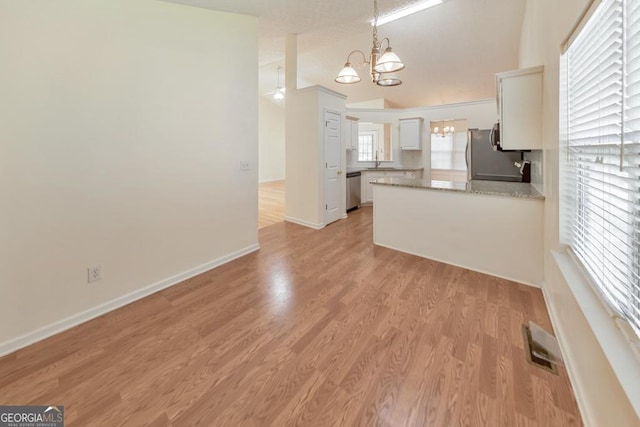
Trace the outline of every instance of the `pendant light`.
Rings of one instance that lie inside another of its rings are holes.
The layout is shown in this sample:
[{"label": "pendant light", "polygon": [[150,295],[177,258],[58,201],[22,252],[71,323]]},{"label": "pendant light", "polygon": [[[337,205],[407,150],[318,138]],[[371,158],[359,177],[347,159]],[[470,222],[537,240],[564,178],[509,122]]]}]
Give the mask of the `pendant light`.
[{"label": "pendant light", "polygon": [[[355,53],[361,53],[363,60],[362,65],[369,65],[370,73],[372,82],[379,86],[396,86],[402,84],[402,81],[394,75],[387,74],[403,70],[405,66],[398,56],[393,52],[388,38],[378,41],[377,29],[379,13],[378,10],[377,0],[374,0],[373,36],[371,53],[368,60],[363,51],[359,50],[355,50],[349,53],[347,60],[343,68],[339,73],[335,80],[337,83],[346,84],[360,83],[361,79],[350,61],[351,55]],[[386,48],[381,56],[383,44],[386,40]]]},{"label": "pendant light", "polygon": [[276,89],[273,95],[274,99],[276,100],[280,100],[284,99],[285,95],[285,88],[280,86],[280,73],[281,67],[277,65],[277,84]]}]

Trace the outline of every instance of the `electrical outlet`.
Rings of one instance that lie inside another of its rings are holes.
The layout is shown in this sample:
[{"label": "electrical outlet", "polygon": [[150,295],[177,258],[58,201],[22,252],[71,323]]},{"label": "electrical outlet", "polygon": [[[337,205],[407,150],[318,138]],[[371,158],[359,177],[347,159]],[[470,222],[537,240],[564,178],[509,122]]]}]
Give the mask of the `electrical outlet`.
[{"label": "electrical outlet", "polygon": [[88,283],[96,282],[97,281],[102,280],[103,276],[102,275],[102,266],[98,265],[98,266],[89,267],[88,270]]},{"label": "electrical outlet", "polygon": [[247,161],[241,161],[240,164],[240,170],[243,171],[249,171],[250,169],[249,162]]}]

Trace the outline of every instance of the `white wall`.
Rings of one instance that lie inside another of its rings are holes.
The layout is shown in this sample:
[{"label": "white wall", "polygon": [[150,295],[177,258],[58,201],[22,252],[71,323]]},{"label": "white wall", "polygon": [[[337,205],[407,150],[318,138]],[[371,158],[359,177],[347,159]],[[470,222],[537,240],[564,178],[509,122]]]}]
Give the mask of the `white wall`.
[{"label": "white wall", "polygon": [[544,216],[545,294],[550,312],[555,321],[556,332],[561,340],[565,354],[569,359],[572,380],[581,409],[588,425],[601,426],[636,426],[639,422],[609,363],[567,284],[554,261],[551,251],[559,249],[559,171],[558,167],[559,131],[559,68],[560,46],[589,2],[585,0],[558,1],[552,0],[528,0],[522,31],[520,58],[520,67],[544,65],[543,122],[545,212]]},{"label": "white wall", "polygon": [[[459,119],[466,119],[468,128],[490,129],[498,119],[495,100],[491,99],[464,103],[443,105],[432,107],[401,109],[371,109],[347,108],[347,114],[358,118],[363,122],[380,123],[392,123],[393,162],[385,163],[385,166],[398,167],[424,167],[424,176],[429,177],[431,167],[430,122],[437,121]],[[420,117],[424,118],[422,139],[423,151],[406,151],[400,150],[399,141],[399,118]],[[348,166],[373,167],[373,162],[357,162],[357,151],[348,153]]]},{"label": "white wall", "polygon": [[264,97],[260,97],[259,104],[259,182],[267,182],[285,179],[285,109],[281,106]]},{"label": "white wall", "polygon": [[[293,222],[319,229],[325,225],[324,208],[324,144],[323,140],[324,130],[324,108],[341,114],[343,123],[345,119],[345,97],[325,88],[318,86],[313,86],[304,89],[287,91],[286,118],[286,182],[285,219]],[[345,196],[344,192],[346,187],[345,174],[341,174],[341,183],[342,193],[340,199],[343,205],[340,211],[345,212]],[[345,170],[345,158],[341,159],[342,170]]]},{"label": "white wall", "polygon": [[374,243],[379,245],[518,282],[539,287],[542,281],[542,216],[544,201],[535,199],[507,197],[417,188],[408,188],[374,184]]},{"label": "white wall", "polygon": [[[258,61],[257,18],[229,14],[153,0],[87,0],[23,1],[0,0],[0,159],[0,241],[0,285],[2,292],[0,315],[0,352],[28,342],[39,327],[42,335],[73,323],[83,311],[108,309],[103,304],[143,292],[146,286],[160,283],[166,285],[206,264],[255,248],[257,243]],[[87,267],[102,264],[104,280],[87,285]],[[249,161],[252,170],[240,172],[240,161]]]}]

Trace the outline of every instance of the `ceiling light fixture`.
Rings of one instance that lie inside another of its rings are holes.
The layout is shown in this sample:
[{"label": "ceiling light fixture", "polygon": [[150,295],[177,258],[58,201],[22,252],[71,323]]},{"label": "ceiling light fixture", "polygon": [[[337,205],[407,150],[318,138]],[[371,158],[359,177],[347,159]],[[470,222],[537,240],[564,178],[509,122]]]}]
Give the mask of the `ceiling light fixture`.
[{"label": "ceiling light fixture", "polygon": [[[383,25],[394,21],[399,19],[421,11],[435,6],[443,3],[444,0],[427,0],[401,10],[382,17],[378,20],[377,25]],[[374,23],[372,20],[372,26]]]},{"label": "ceiling light fixture", "polygon": [[[393,75],[388,74],[404,69],[405,66],[396,54],[392,50],[389,39],[385,38],[379,43],[377,33],[378,11],[377,0],[374,1],[373,40],[373,44],[368,61],[363,51],[359,50],[355,50],[349,53],[347,60],[343,68],[335,79],[336,83],[347,84],[359,83],[361,79],[352,65],[350,61],[351,55],[357,52],[361,54],[363,58],[363,63],[358,65],[369,65],[372,82],[380,86],[396,86],[402,84],[402,81]],[[387,41],[387,47],[381,56],[382,44]]]},{"label": "ceiling light fixture", "polygon": [[285,92],[285,88],[280,86],[280,73],[281,67],[277,65],[277,84],[276,89],[273,95],[274,99],[276,100],[280,100],[284,99]]},{"label": "ceiling light fixture", "polygon": [[433,128],[433,133],[438,136],[443,138],[448,135],[452,135],[455,131],[455,128],[452,126],[444,126],[444,121],[441,122],[442,127],[441,128],[437,126]]}]

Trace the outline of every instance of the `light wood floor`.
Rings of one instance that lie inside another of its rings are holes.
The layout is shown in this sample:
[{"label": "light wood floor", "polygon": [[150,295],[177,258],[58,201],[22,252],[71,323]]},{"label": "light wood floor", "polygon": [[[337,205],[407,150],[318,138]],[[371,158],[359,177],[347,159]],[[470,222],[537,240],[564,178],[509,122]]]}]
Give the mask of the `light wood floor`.
[{"label": "light wood floor", "polygon": [[259,184],[259,229],[284,221],[285,201],[285,180],[277,181]]},{"label": "light wood floor", "polygon": [[372,245],[372,208],[363,208],[318,232],[285,221],[259,231],[261,250],[1,359],[0,360],[0,404],[65,404],[68,426],[242,426],[357,426],[569,426],[581,424],[566,372],[561,368],[559,377],[525,363],[520,326],[531,318],[550,330],[549,320],[540,290]]}]

